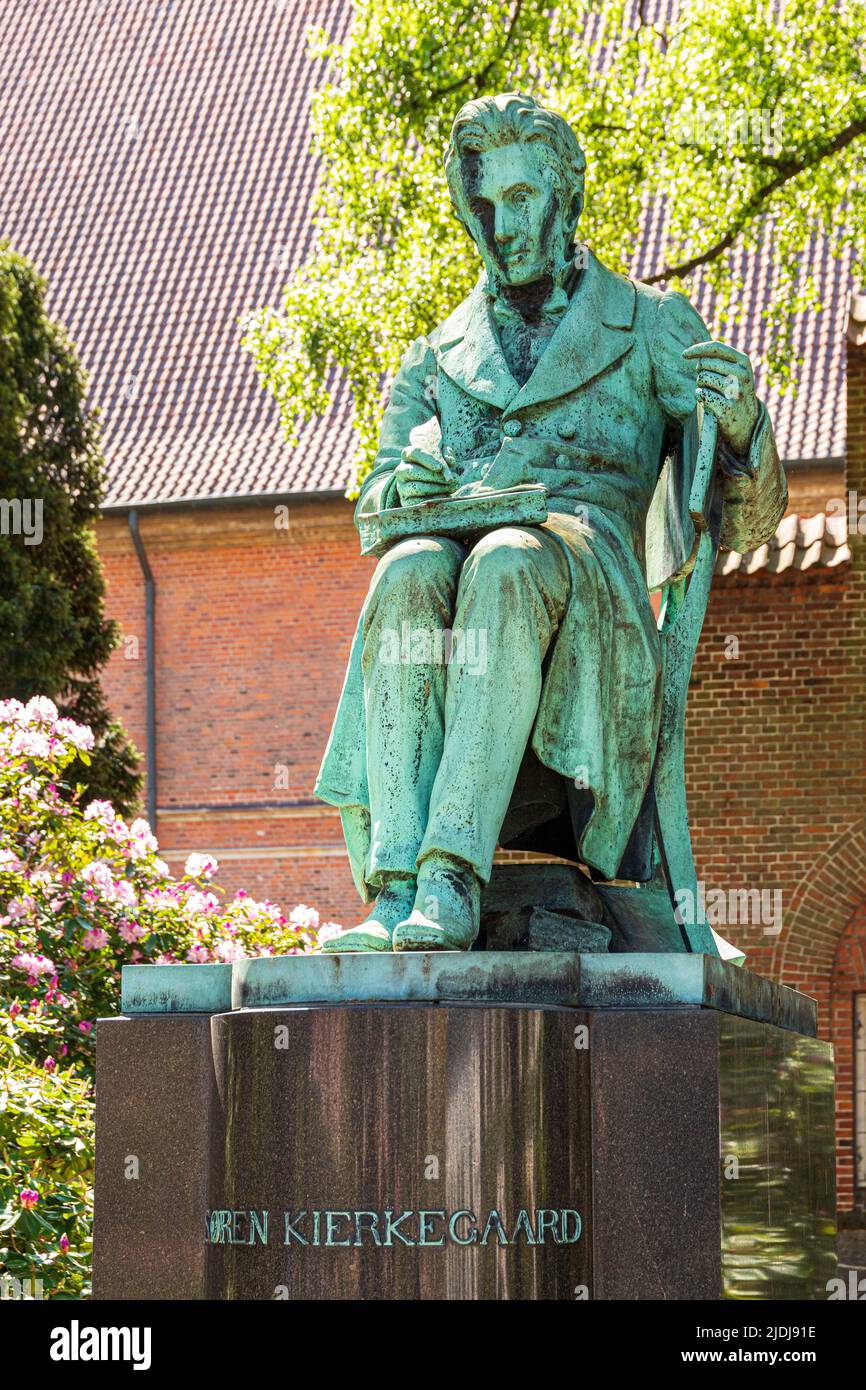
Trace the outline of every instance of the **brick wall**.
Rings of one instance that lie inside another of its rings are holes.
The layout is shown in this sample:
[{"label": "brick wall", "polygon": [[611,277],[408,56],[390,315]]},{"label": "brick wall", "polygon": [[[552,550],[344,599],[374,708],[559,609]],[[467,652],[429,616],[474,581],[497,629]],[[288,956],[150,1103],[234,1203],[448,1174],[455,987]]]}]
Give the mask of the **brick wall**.
[{"label": "brick wall", "polygon": [[[163,854],[176,869],[192,849],[210,849],[221,861],[219,880],[230,892],[240,886],[289,908],[300,902],[313,903],[325,918],[351,925],[361,911],[346,864],[337,813],[312,801],[311,791],[340,690],[354,625],[374,566],[360,559],[348,502],[316,499],[291,507],[288,529],[276,527],[273,507],[262,504],[141,515],[141,529],[157,587],[158,834]],[[690,809],[699,875],[708,889],[780,892],[783,930],[772,921],[719,923],[720,932],[747,950],[750,966],[818,997],[822,1033],[835,1041],[840,1059],[840,1206],[853,1206],[850,991],[862,987],[862,914],[866,891],[866,781],[863,752],[866,699],[866,585],[861,538],[852,537],[853,562],[838,569],[728,576],[715,583],[693,676],[686,731]],[[109,604],[127,639],[112,659],[105,679],[112,707],[143,748],[145,669],[143,584],[124,518],[112,517],[99,524],[99,543],[108,576]],[[866,353],[851,360],[849,486],[866,494]],[[842,478],[808,478],[809,497],[792,496],[793,508],[810,514],[825,484],[828,497],[840,494]]]},{"label": "brick wall", "polygon": [[[156,583],[157,833],[164,856],[175,869],[192,849],[211,849],[221,861],[219,881],[229,892],[241,887],[290,907],[301,901],[316,905],[325,918],[349,922],[360,906],[346,865],[337,813],[313,801],[311,791],[339,695],[354,626],[374,566],[359,559],[351,505],[339,502],[303,502],[290,510],[288,530],[275,527],[274,508],[264,505],[140,515],[140,529]],[[101,521],[98,540],[107,575],[110,612],[120,623],[125,639],[109,663],[105,682],[112,706],[143,750],[145,681],[144,589],[125,517]]]},{"label": "brick wall", "polygon": [[[834,1039],[836,1059],[837,1115],[837,1182],[839,1207],[846,1212],[856,1204],[862,1209],[866,1201],[866,1191],[857,1187],[855,1171],[855,1117],[857,1110],[856,1086],[863,1093],[866,1077],[857,1074],[855,1067],[856,997],[866,993],[866,898],[849,921],[839,940],[830,986],[828,1029]],[[866,1097],[861,1095],[860,1106],[866,1108]]]}]

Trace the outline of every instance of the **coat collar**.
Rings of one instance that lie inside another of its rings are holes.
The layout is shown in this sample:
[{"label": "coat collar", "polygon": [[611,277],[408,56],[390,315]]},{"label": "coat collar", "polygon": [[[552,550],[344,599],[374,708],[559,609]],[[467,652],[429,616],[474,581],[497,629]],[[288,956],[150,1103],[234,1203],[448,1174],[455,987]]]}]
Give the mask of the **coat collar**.
[{"label": "coat collar", "polygon": [[470,395],[509,414],[578,389],[610,367],[632,347],[636,292],[632,282],[606,269],[590,251],[588,261],[567,310],[529,379],[522,389],[511,374],[503,353],[482,278],[464,304],[441,326],[439,364],[452,381]]}]

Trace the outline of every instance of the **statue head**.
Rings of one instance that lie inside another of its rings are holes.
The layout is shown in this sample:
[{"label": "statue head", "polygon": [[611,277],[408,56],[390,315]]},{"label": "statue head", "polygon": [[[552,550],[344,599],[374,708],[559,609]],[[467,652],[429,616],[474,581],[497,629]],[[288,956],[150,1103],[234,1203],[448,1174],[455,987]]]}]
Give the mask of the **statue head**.
[{"label": "statue head", "polygon": [[562,117],[521,93],[506,93],[467,102],[455,117],[445,158],[445,170],[455,214],[476,243],[494,285],[521,287],[556,276],[570,259],[576,227],[583,207],[585,156],[572,129]]}]

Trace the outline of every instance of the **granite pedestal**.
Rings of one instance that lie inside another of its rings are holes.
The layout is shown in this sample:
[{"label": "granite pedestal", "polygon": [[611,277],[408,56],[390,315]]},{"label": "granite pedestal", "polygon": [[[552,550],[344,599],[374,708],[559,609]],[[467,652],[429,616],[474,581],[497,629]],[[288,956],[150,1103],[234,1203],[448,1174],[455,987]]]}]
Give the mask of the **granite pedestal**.
[{"label": "granite pedestal", "polygon": [[98,1024],[96,1200],[94,1274],[96,1298],[331,1299],[613,1299],[824,1298],[835,1265],[832,1048],[815,1038],[815,1005],[805,997],[707,956],[490,952],[264,959],[219,966],[128,967],[123,974],[123,1016]]}]

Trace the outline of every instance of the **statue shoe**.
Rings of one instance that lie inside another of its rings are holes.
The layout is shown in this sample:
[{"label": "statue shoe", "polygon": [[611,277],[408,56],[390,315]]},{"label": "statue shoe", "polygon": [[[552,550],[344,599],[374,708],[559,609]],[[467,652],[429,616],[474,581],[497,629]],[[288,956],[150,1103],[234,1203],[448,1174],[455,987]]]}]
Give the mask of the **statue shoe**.
[{"label": "statue shoe", "polygon": [[419,873],[414,906],[410,916],[395,928],[393,938],[393,951],[434,951],[443,950],[464,951],[470,948],[479,931],[481,885],[472,868],[464,862],[445,855],[432,855],[423,861]]},{"label": "statue shoe", "polygon": [[376,898],[371,914],[362,924],[324,942],[321,949],[323,953],[345,953],[352,952],[391,951],[393,930],[411,910],[416,891],[416,879],[406,877],[392,880],[383,886]]}]

